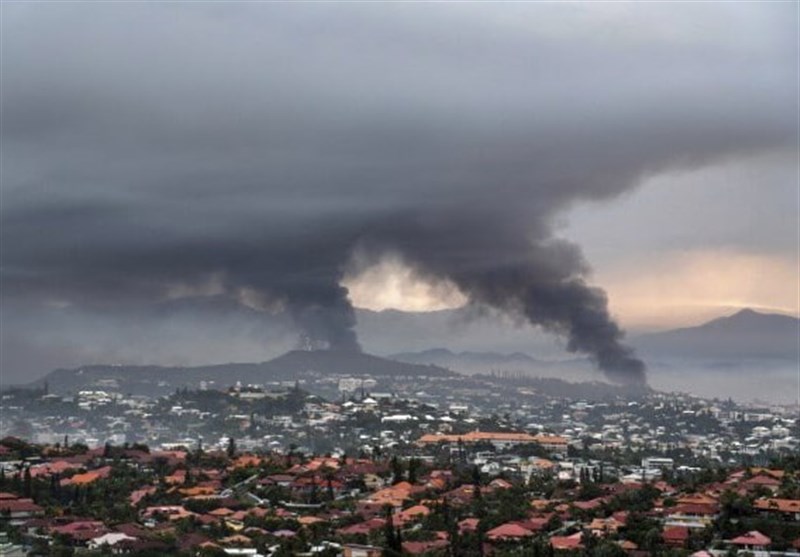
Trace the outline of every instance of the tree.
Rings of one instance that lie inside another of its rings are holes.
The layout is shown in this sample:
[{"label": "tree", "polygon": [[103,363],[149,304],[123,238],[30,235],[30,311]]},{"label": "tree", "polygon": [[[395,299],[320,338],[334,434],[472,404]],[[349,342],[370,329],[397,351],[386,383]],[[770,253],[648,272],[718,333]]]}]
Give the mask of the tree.
[{"label": "tree", "polygon": [[31,498],[32,494],[32,478],[30,470],[30,467],[26,467],[24,472],[23,483],[23,496],[26,498]]},{"label": "tree", "polygon": [[399,483],[403,481],[403,469],[402,464],[396,455],[391,458],[391,467],[393,476],[392,483],[395,484]]},{"label": "tree", "polygon": [[399,535],[399,529],[396,530],[393,524],[393,509],[391,505],[384,505],[384,520],[385,518],[384,530],[385,548],[389,551],[387,552],[390,556],[393,552],[400,553],[402,546],[402,542]]},{"label": "tree", "polygon": [[625,557],[627,554],[618,544],[608,540],[604,540],[595,547],[592,554],[596,557]]},{"label": "tree", "polygon": [[227,448],[227,454],[229,458],[233,458],[235,456],[237,449],[235,441],[233,437],[229,437]]},{"label": "tree", "polygon": [[472,471],[473,496],[473,500],[480,500],[482,496],[481,487],[481,480],[480,471],[477,465],[474,465]]},{"label": "tree", "polygon": [[335,498],[335,494],[333,485],[334,473],[332,469],[326,469],[324,475],[326,481],[327,487],[328,500],[332,502]]},{"label": "tree", "polygon": [[420,460],[412,457],[409,462],[408,467],[408,479],[409,483],[414,484],[418,481],[418,474],[420,466]]}]

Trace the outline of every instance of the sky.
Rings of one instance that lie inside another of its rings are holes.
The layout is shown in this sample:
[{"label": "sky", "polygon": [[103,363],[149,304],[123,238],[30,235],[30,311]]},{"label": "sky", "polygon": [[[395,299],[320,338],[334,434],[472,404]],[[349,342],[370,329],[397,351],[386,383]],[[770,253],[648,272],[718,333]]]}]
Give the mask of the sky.
[{"label": "sky", "polygon": [[[564,339],[568,350],[590,356],[611,380],[641,376],[643,365],[625,345],[623,329],[642,330],[689,324],[745,306],[798,315],[798,5],[791,3],[193,3],[2,3],[2,243],[0,253],[2,372],[7,377],[44,372],[48,366],[119,357],[120,337],[151,361],[206,358],[207,342],[190,342],[197,326],[216,339],[215,356],[239,361],[253,354],[240,346],[243,325],[228,309],[287,317],[263,343],[285,346],[298,336],[315,345],[358,350],[354,307],[423,311],[464,305],[493,308]],[[202,307],[203,324],[180,312]]]}]

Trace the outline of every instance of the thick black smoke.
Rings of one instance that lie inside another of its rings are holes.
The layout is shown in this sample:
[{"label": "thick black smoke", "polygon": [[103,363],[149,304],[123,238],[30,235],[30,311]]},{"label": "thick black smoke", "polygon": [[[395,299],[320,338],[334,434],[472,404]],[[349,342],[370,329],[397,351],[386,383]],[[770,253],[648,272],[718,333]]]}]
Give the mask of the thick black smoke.
[{"label": "thick black smoke", "polygon": [[124,318],[139,306],[163,299],[221,296],[255,309],[289,313],[312,345],[355,351],[354,313],[341,279],[359,250],[373,260],[394,253],[425,277],[454,282],[475,304],[493,306],[565,337],[570,350],[590,356],[612,380],[642,382],[644,367],[621,342],[623,333],[610,317],[604,292],[588,285],[588,268],[577,247],[554,237],[553,220],[576,202],[608,200],[635,187],[646,176],[745,154],[795,148],[795,62],[792,6],[630,6],[616,20],[590,6],[360,5],[156,5],[47,4],[3,6],[3,57],[2,296],[7,309],[34,317],[38,307],[58,305]]}]

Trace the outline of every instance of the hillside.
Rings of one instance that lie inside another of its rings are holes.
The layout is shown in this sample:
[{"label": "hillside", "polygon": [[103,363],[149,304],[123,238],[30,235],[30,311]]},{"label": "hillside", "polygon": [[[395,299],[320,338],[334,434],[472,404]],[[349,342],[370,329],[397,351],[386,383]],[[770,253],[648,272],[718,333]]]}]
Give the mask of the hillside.
[{"label": "hillside", "polygon": [[699,326],[672,330],[644,335],[632,339],[631,342],[643,357],[676,358],[690,359],[694,358],[723,360],[730,359],[773,359],[797,361],[800,357],[799,345],[800,337],[800,319],[785,315],[760,313],[750,309],[744,309],[732,315],[715,319]]},{"label": "hillside", "polygon": [[234,363],[208,366],[184,367],[118,365],[98,365],[56,370],[32,384],[41,385],[46,381],[50,390],[58,393],[73,392],[86,388],[106,389],[128,393],[153,394],[169,392],[177,388],[197,388],[201,382],[213,383],[218,389],[238,382],[258,384],[273,381],[291,381],[313,374],[369,375],[376,376],[442,376],[455,375],[451,371],[435,366],[410,364],[386,359],[362,353],[353,353],[330,351],[291,351],[270,361],[259,363]]},{"label": "hillside", "polygon": [[408,363],[433,365],[466,373],[480,373],[493,370],[518,371],[528,370],[542,366],[544,362],[537,360],[526,354],[519,352],[510,353],[466,351],[460,352],[454,352],[445,348],[434,348],[417,352],[406,352],[389,355],[390,359]]},{"label": "hillside", "polygon": [[440,376],[455,375],[451,371],[432,365],[422,365],[397,361],[363,353],[339,351],[291,351],[270,361],[265,364],[276,372],[292,374],[311,372],[317,372],[325,374],[352,374],[356,375],[367,374],[378,376],[386,375],[391,376]]}]

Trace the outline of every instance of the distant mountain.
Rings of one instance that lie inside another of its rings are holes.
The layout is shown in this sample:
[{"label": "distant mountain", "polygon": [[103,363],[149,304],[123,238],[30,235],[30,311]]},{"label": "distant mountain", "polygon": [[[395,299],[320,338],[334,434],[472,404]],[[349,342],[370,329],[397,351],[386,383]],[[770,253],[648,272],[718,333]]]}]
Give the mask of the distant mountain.
[{"label": "distant mountain", "polygon": [[456,375],[452,371],[431,365],[421,365],[396,361],[361,353],[321,351],[292,351],[267,362],[259,363],[237,363],[191,367],[144,366],[124,365],[97,365],[55,370],[42,379],[36,381],[32,385],[41,385],[46,381],[51,391],[61,393],[90,388],[104,389],[133,394],[160,394],[184,387],[197,388],[201,382],[212,382],[218,388],[232,385],[239,381],[245,384],[261,384],[274,381],[290,381],[312,375],[341,374],[384,376],[447,376]]},{"label": "distant mountain", "polygon": [[389,355],[388,358],[403,362],[418,364],[426,364],[439,366],[460,371],[468,367],[470,372],[475,368],[481,371],[486,371],[494,369],[512,370],[521,368],[526,369],[544,363],[526,354],[519,352],[509,354],[494,352],[480,352],[470,351],[456,352],[443,348],[434,348],[417,352],[407,352]]},{"label": "distant mountain", "polygon": [[750,309],[744,309],[730,316],[718,318],[699,326],[672,330],[644,335],[631,339],[631,342],[642,356],[647,357],[726,360],[733,359],[769,359],[800,360],[800,319],[785,315],[760,313]]},{"label": "distant mountain", "polygon": [[270,361],[266,365],[273,369],[286,373],[296,374],[310,372],[317,372],[325,374],[354,374],[358,375],[367,374],[378,376],[443,376],[456,375],[452,372],[434,365],[424,365],[393,360],[363,353],[339,351],[321,351],[291,351]]},{"label": "distant mountain", "polygon": [[433,348],[427,350],[394,354],[387,357],[411,363],[434,365],[453,370],[466,375],[498,373],[520,374],[525,377],[556,378],[572,382],[581,382],[603,380],[603,375],[599,374],[594,365],[586,357],[572,357],[565,359],[538,359],[521,352],[505,353],[489,351],[485,352],[471,351],[456,352],[443,348]]}]

